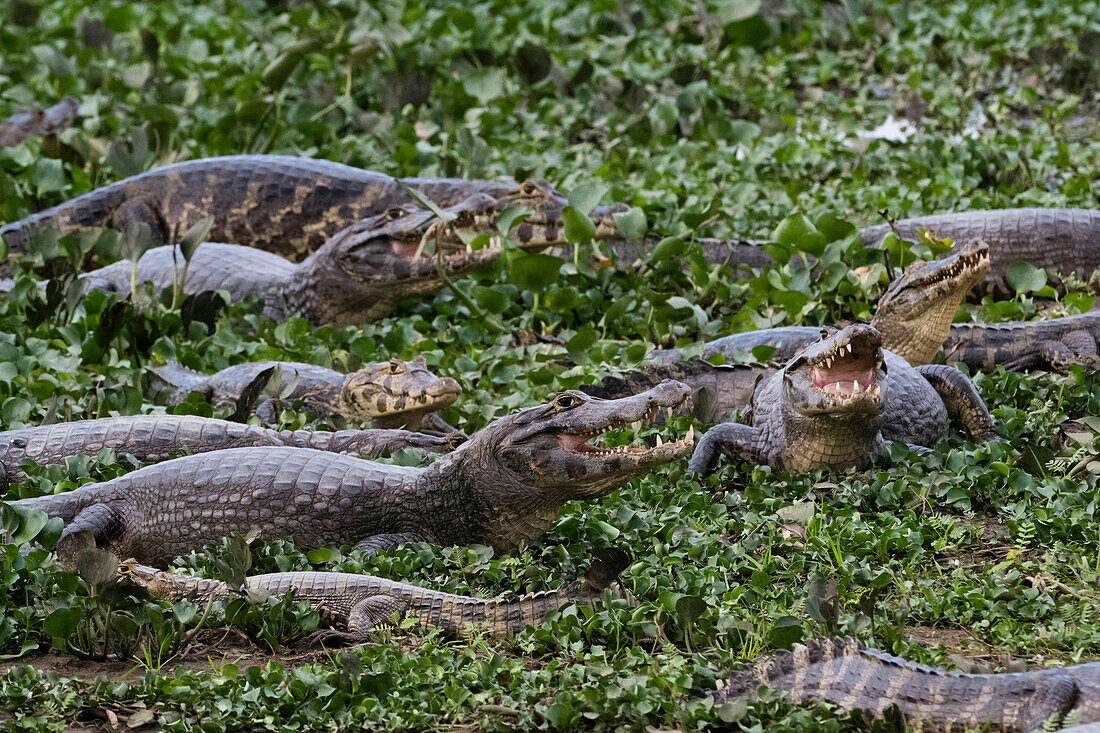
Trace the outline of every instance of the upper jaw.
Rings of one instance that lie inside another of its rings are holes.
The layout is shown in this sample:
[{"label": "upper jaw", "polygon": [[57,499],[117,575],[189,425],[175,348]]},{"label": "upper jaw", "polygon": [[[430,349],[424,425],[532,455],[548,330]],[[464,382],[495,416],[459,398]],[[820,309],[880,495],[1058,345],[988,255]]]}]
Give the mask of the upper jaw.
[{"label": "upper jaw", "polygon": [[788,398],[795,409],[803,414],[815,414],[835,412],[882,412],[885,385],[886,368],[881,347],[881,335],[873,328],[860,324],[841,331],[829,339],[814,345],[813,353],[800,356],[787,367],[785,377]]}]

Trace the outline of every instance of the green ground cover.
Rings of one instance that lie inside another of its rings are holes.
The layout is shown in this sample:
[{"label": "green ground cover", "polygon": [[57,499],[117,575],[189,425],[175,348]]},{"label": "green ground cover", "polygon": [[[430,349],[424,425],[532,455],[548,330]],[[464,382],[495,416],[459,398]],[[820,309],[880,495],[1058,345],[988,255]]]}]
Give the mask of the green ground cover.
[{"label": "green ground cover", "polygon": [[[791,238],[789,224],[805,217],[823,232],[836,267],[813,279],[797,257],[744,280],[704,261],[689,239],[634,269],[595,267],[585,245],[546,272],[515,257],[423,302],[406,302],[394,317],[358,328],[334,329],[265,320],[252,302],[228,308],[212,329],[165,305],[139,309],[115,295],[39,294],[27,277],[0,304],[0,427],[151,411],[140,381],[151,360],[174,359],[206,372],[245,360],[288,359],[352,368],[367,360],[424,353],[435,371],[458,378],[467,392],[443,417],[466,430],[641,359],[646,351],[770,324],[816,324],[867,316],[890,276],[854,239],[854,227],[877,222],[879,208],[900,215],[1016,205],[1097,207],[1100,160],[1100,4],[1035,2],[837,3],[707,0],[691,3],[540,0],[481,2],[165,2],[0,1],[0,116],[71,94],[81,101],[79,125],[46,145],[38,138],[0,152],[0,222],[14,219],[157,164],[210,155],[265,152],[323,157],[396,175],[544,177],[579,200],[623,201],[639,209],[653,233],[773,237],[792,251],[815,250],[822,237]],[[584,571],[593,547],[623,546],[635,557],[622,579],[641,603],[565,612],[506,642],[399,627],[352,651],[310,654],[293,642],[318,619],[295,603],[233,607],[236,634],[188,603],[164,607],[56,570],[43,549],[19,553],[21,542],[56,535],[57,527],[2,508],[9,542],[0,546],[0,655],[0,723],[16,730],[56,730],[103,721],[178,729],[485,728],[851,730],[858,725],[841,713],[774,700],[717,709],[701,696],[734,663],[818,634],[850,634],[911,659],[944,665],[961,653],[992,667],[1073,663],[1100,658],[1100,420],[1100,379],[1078,368],[1067,375],[980,374],[975,379],[1007,442],[980,447],[954,436],[925,457],[895,449],[895,463],[844,474],[779,474],[745,464],[727,465],[706,481],[685,476],[684,461],[635,481],[598,504],[571,504],[539,544],[510,557],[479,547],[409,546],[369,558],[343,552],[303,554],[284,542],[252,548],[252,570],[327,569],[369,572],[448,590],[490,596],[552,588]],[[1056,298],[1040,273],[1022,272],[1014,300],[966,305],[959,319],[995,320],[1086,310],[1093,300],[1086,287]],[[127,458],[106,455],[32,472],[7,498],[59,491],[133,469]],[[59,274],[82,260],[81,242],[63,241],[45,268]],[[215,549],[178,562],[215,575],[230,552]],[[904,141],[867,135],[902,120],[913,127]],[[174,411],[214,415],[207,403],[187,402]],[[686,417],[659,429],[667,439],[688,429]],[[287,412],[286,427],[306,425],[306,417]],[[872,277],[860,280],[850,269],[868,264]]]}]

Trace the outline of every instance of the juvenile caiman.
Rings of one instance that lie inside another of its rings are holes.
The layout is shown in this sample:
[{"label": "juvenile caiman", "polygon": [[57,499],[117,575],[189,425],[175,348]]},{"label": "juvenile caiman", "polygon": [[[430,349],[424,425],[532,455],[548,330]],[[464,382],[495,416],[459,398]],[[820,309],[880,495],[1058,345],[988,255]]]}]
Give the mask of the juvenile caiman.
[{"label": "juvenile caiman", "polygon": [[[505,182],[436,178],[397,178],[328,161],[277,155],[236,155],[195,160],[167,165],[108,185],[0,228],[12,252],[24,252],[33,230],[49,226],[63,236],[84,229],[113,228],[121,230],[129,220],[148,224],[155,244],[170,244],[176,231],[181,234],[206,216],[214,217],[209,239],[255,247],[299,262],[345,228],[397,206],[414,204],[404,186],[414,189],[441,207],[451,207],[476,194],[490,199],[496,212],[515,205],[529,209],[527,220],[513,231],[528,244],[537,244],[542,236],[549,243],[559,242],[565,198],[544,181]],[[625,206],[596,207],[591,213],[598,238],[615,232],[613,215]]]},{"label": "juvenile caiman", "polygon": [[396,429],[322,431],[318,430],[275,430],[259,426],[199,416],[158,414],[117,417],[61,423],[0,432],[0,468],[6,481],[22,481],[25,477],[20,465],[25,459],[41,465],[59,464],[67,457],[77,455],[95,456],[102,449],[109,448],[119,455],[129,454],[143,462],[159,462],[175,456],[248,446],[298,446],[368,458],[384,457],[401,448],[415,448],[434,453],[449,451],[465,438],[460,435],[433,435]]},{"label": "juvenile caiman", "polygon": [[[989,267],[989,247],[983,242],[958,243],[943,259],[913,262],[890,285],[880,299],[871,323],[882,335],[884,348],[901,357],[914,366],[931,363],[948,337],[953,319],[963,298],[982,279]],[[728,362],[741,361],[739,357],[750,356],[753,349],[762,345],[776,348],[769,360],[786,361],[807,345],[819,339],[820,328],[791,326],[736,333],[704,344],[703,357],[718,353],[724,355]],[[681,358],[678,348],[652,351],[650,358],[664,363],[677,362]]]},{"label": "juvenile caiman", "polygon": [[[327,620],[345,626],[347,631],[328,629],[317,632],[310,640],[321,643],[362,643],[368,639],[370,630],[396,614],[410,616],[423,625],[460,633],[470,627],[482,628],[494,637],[505,637],[541,623],[546,614],[572,604],[593,606],[630,561],[625,552],[598,549],[585,580],[568,584],[556,590],[537,592],[510,599],[486,599],[459,595],[369,575],[333,572],[281,572],[246,577],[247,590],[281,597],[293,591],[295,599],[307,600]],[[222,600],[230,598],[230,589],[224,582],[170,573],[139,564],[133,559],[119,563],[119,575],[132,581],[156,598],[175,602],[184,598]]]},{"label": "juvenile caiman", "polygon": [[457,544],[482,543],[504,553],[541,536],[567,500],[600,498],[633,477],[688,453],[694,444],[691,431],[684,439],[649,448],[642,445],[603,448],[589,442],[606,431],[638,421],[650,423],[661,413],[678,407],[689,396],[687,385],[669,381],[638,395],[608,402],[574,391],[560,393],[548,404],[527,408],[489,424],[457,449],[424,468],[386,465],[307,448],[270,447],[230,449],[180,458],[143,468],[106,482],[86,484],[68,493],[20,500],[13,504],[40,509],[67,522],[57,549],[62,557],[70,557],[82,541],[74,536],[87,529],[97,543],[118,555],[158,565],[236,532],[259,531],[261,539],[287,538],[304,550],[347,543],[368,551],[387,548],[411,541]]},{"label": "juvenile caiman", "polygon": [[[211,375],[200,373],[175,363],[150,368],[151,374],[171,387],[166,400],[171,404],[182,402],[192,391],[202,392],[214,406],[232,405],[240,399],[242,392],[269,368],[279,371],[282,385],[297,384],[283,400],[288,404],[301,400],[303,411],[322,418],[340,417],[352,423],[370,422],[376,428],[432,429],[449,434],[455,430],[435,413],[453,404],[462,392],[459,384],[451,377],[439,378],[429,370],[423,354],[410,361],[393,358],[385,362],[370,363],[349,374],[306,363],[266,361],[245,363],[229,367]],[[266,422],[277,422],[280,400],[268,400],[257,406],[256,415]]]},{"label": "juvenile caiman", "polygon": [[[751,425],[723,422],[704,433],[689,464],[693,472],[710,472],[720,452],[766,465],[778,470],[801,471],[819,468],[831,469],[862,468],[883,450],[884,440],[900,440],[915,446],[932,446],[946,435],[950,418],[958,418],[977,441],[998,439],[990,414],[964,374],[944,365],[909,366],[903,359],[881,349],[881,335],[868,324],[853,324],[808,346],[775,373],[762,381],[751,398]],[[700,365],[717,369],[704,361]]]},{"label": "juvenile caiman", "polygon": [[[436,258],[417,254],[423,238],[429,234],[442,251],[452,252],[462,246],[451,226],[478,227],[481,220],[495,220],[488,197],[478,194],[447,210],[458,218],[442,229],[431,213],[411,206],[392,207],[382,214],[364,220],[338,233],[297,266],[280,256],[252,248],[211,242],[199,245],[188,266],[185,293],[226,290],[234,301],[250,295],[265,299],[265,314],[281,321],[299,314],[313,324],[352,325],[386,316],[402,299],[436,291],[445,283],[438,271],[440,264],[447,277],[457,277],[495,260],[502,251],[497,247],[445,255],[439,263]],[[148,250],[137,263],[136,282],[151,281],[157,290],[171,287],[184,262],[178,248],[164,246]],[[118,292],[130,292],[132,263],[124,260],[82,276],[92,288]]]},{"label": "juvenile caiman", "polygon": [[1057,729],[1045,727],[1048,723],[1059,727],[1070,713],[1084,726],[1068,729],[1082,733],[1098,728],[1087,724],[1100,722],[1100,662],[1021,673],[963,674],[915,663],[864,646],[852,638],[796,643],[791,651],[779,651],[730,676],[713,695],[717,704],[743,697],[755,698],[761,686],[787,692],[787,700],[797,703],[812,700],[829,702],[849,711],[861,710],[866,717],[879,718],[895,706],[913,729],[929,733],[960,733],[971,730],[992,733],[1024,733]]}]

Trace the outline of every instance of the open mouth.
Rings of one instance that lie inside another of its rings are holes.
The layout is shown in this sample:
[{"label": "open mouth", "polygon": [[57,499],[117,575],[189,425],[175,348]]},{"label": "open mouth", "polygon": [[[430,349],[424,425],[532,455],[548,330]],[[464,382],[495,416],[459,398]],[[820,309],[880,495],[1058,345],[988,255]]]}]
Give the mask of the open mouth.
[{"label": "open mouth", "polygon": [[654,405],[650,407],[640,419],[634,421],[620,420],[612,420],[605,426],[593,431],[582,433],[559,433],[559,445],[564,449],[572,452],[589,455],[606,455],[625,454],[634,457],[643,457],[660,449],[669,450],[674,452],[694,446],[694,427],[690,427],[684,438],[670,443],[664,443],[660,435],[655,435],[655,446],[636,443],[611,448],[597,445],[591,445],[591,441],[610,431],[630,425],[634,427],[636,432],[642,428],[653,424],[658,415],[664,413],[667,421],[673,414],[673,407],[662,407]]},{"label": "open mouth", "polygon": [[829,354],[821,356],[811,365],[810,380],[815,389],[841,403],[848,402],[861,397],[878,398],[881,393],[881,386],[877,376],[883,365],[883,358],[881,350],[864,345],[854,345],[850,342],[843,345],[837,345]]}]

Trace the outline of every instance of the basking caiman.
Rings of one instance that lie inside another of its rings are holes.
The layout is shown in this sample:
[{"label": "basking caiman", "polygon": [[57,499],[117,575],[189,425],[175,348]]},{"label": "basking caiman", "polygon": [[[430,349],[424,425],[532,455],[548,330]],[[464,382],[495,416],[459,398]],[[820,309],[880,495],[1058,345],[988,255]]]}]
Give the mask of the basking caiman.
[{"label": "basking caiman", "polygon": [[[1071,712],[1078,723],[1100,723],[1100,662],[1021,673],[963,674],[915,663],[864,646],[852,638],[796,643],[791,651],[779,651],[730,676],[713,695],[717,704],[743,697],[755,698],[761,685],[787,693],[787,700],[797,703],[812,700],[829,702],[849,711],[862,711],[867,717],[880,718],[890,709],[896,707],[911,728],[926,733],[960,733],[971,730],[992,733],[1024,733],[1057,729]],[[1098,726],[1086,725],[1069,729],[1083,733]]]},{"label": "basking caiman", "polygon": [[[1002,291],[1012,292],[1011,287],[1006,287],[1006,273],[1009,265],[1016,261],[1025,261],[1052,274],[1077,277],[1087,282],[1100,267],[1100,211],[1079,209],[1021,208],[942,214],[905,219],[894,223],[898,231],[905,239],[917,239],[919,227],[934,232],[936,236],[958,241],[981,239],[989,244],[991,263],[986,283]],[[862,242],[870,247],[876,245],[892,230],[885,224],[862,229],[860,235]]]},{"label": "basking caiman", "polygon": [[[296,265],[275,254],[231,244],[204,243],[196,249],[189,264],[184,291],[188,293],[225,289],[234,301],[250,295],[265,299],[265,315],[280,320],[299,315],[313,323],[341,326],[361,323],[388,315],[401,299],[433,292],[444,286],[436,258],[417,254],[425,234],[435,239],[438,223],[429,212],[408,206],[395,207],[339,232],[303,262]],[[172,287],[178,268],[181,273],[183,260],[177,247],[157,247],[146,252],[138,262],[136,282],[151,281],[157,290]],[[82,276],[92,288],[118,292],[130,291],[132,262],[124,260]],[[495,260],[502,250],[494,248],[445,255],[440,262],[446,276],[457,277]],[[479,194],[446,211],[459,217],[451,224],[476,226],[491,200]],[[438,243],[447,252],[461,246],[449,225],[438,230]]]},{"label": "basking caiman", "polygon": [[56,464],[73,455],[97,455],[100,450],[109,448],[119,455],[131,455],[143,462],[159,462],[174,456],[249,446],[296,446],[371,458],[384,456],[402,448],[415,448],[435,453],[450,451],[465,437],[458,435],[436,435],[393,429],[323,431],[319,430],[273,430],[259,426],[199,416],[158,414],[116,417],[53,424],[0,432],[0,468],[6,481],[22,481],[25,477],[20,465],[26,459],[40,465]]},{"label": "basking caiman", "polygon": [[[296,384],[282,401],[288,404],[301,400],[303,411],[322,418],[340,417],[352,423],[370,422],[376,428],[432,429],[449,434],[455,430],[435,413],[453,404],[462,392],[459,384],[451,377],[439,378],[429,370],[423,354],[410,361],[393,358],[385,362],[370,363],[349,374],[306,363],[269,361],[245,363],[229,367],[211,375],[200,373],[175,363],[149,368],[152,374],[171,388],[166,400],[171,404],[182,402],[192,391],[202,392],[214,406],[234,405],[243,393],[265,371],[278,370],[282,385]],[[266,400],[257,407],[256,415],[266,422],[277,423],[280,400]]]},{"label": "basking caiman", "polygon": [[[62,235],[93,228],[124,228],[127,221],[143,222],[151,228],[154,244],[167,244],[206,216],[214,217],[209,239],[259,248],[299,262],[344,229],[363,219],[378,216],[390,208],[413,204],[403,185],[417,190],[440,207],[451,207],[476,194],[490,199],[496,212],[515,205],[529,209],[527,220],[513,231],[531,245],[542,235],[551,243],[558,242],[565,199],[544,181],[527,181],[522,183],[436,178],[398,178],[323,160],[273,155],[239,155],[196,160],[166,165],[103,187],[0,228],[12,252],[26,252],[28,239],[36,228],[51,227]],[[597,238],[615,232],[613,215],[625,206],[598,207],[590,214],[596,225]]]},{"label": "basking caiman", "polygon": [[[953,319],[963,298],[982,279],[989,267],[989,248],[984,242],[957,244],[948,255],[938,260],[913,262],[890,285],[880,299],[871,323],[882,335],[884,348],[901,357],[914,366],[931,363],[948,337]],[[759,345],[775,347],[771,360],[786,361],[807,345],[819,339],[820,328],[791,326],[738,333],[705,343],[703,355],[723,354],[728,362],[740,361]],[[678,348],[652,351],[650,358],[666,363],[678,361],[681,357]]]},{"label": "basking caiman", "polygon": [[[757,387],[751,401],[751,424],[726,423],[715,426],[702,436],[689,465],[696,472],[710,472],[720,452],[783,470],[801,471],[819,468],[838,470],[868,465],[873,455],[883,452],[884,440],[900,440],[915,446],[932,446],[946,435],[951,417],[960,419],[977,441],[997,439],[990,414],[966,377],[956,369],[942,365],[909,366],[903,359],[881,349],[881,335],[871,326],[856,323],[811,344]],[[704,367],[717,368],[704,362],[697,362]]]},{"label": "basking caiman", "polygon": [[993,323],[970,323],[953,325],[943,351],[946,363],[963,362],[972,370],[992,370],[999,366],[1016,371],[1035,369],[1063,370],[1076,363],[1100,369],[1100,310],[1083,314],[1045,320]]},{"label": "basking caiman", "polygon": [[[459,595],[369,575],[332,572],[280,572],[246,577],[247,590],[281,597],[293,591],[295,599],[307,600],[325,619],[345,626],[347,631],[323,630],[312,635],[311,641],[322,643],[362,643],[368,639],[370,630],[395,615],[408,615],[424,625],[459,633],[470,627],[482,628],[494,637],[505,637],[541,623],[546,614],[572,604],[595,605],[630,560],[622,551],[598,550],[585,580],[568,584],[556,590],[532,593],[510,599],[486,599]],[[170,573],[139,564],[131,559],[119,564],[119,575],[132,581],[156,598],[177,601],[184,598],[222,600],[231,597],[230,589],[224,582]]]},{"label": "basking caiman", "polygon": [[312,449],[277,447],[241,448],[189,456],[146,467],[106,482],[86,484],[68,493],[21,500],[13,504],[40,509],[67,522],[57,549],[62,556],[71,557],[77,533],[88,529],[97,544],[119,555],[158,565],[231,534],[259,530],[261,539],[288,538],[303,550],[345,544],[372,551],[412,541],[458,544],[482,543],[507,552],[542,535],[567,500],[600,498],[631,478],[690,452],[693,442],[691,431],[684,439],[650,448],[639,445],[605,448],[589,443],[604,432],[637,421],[648,422],[683,403],[690,393],[686,385],[668,381],[641,394],[614,401],[599,400],[573,390],[559,394],[550,403],[525,409],[491,423],[458,448],[425,468],[386,465]]}]

